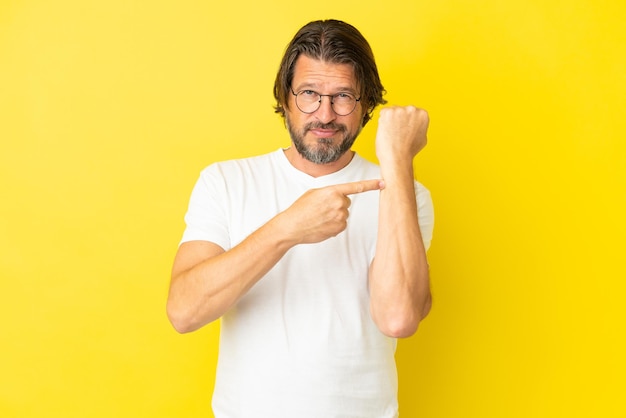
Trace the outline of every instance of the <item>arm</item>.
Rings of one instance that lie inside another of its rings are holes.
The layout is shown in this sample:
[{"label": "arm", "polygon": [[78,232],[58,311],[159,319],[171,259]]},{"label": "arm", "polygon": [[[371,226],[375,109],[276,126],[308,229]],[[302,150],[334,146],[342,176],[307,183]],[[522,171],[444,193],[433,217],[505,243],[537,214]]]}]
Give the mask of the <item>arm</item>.
[{"label": "arm", "polygon": [[363,181],[310,190],[303,195],[286,210],[278,214],[236,246],[226,252],[216,244],[205,241],[193,241],[184,243],[180,246],[174,261],[167,305],[168,318],[179,333],[193,331],[219,318],[229,309],[284,256],[289,249],[297,244],[319,242],[336,235],[346,228],[350,200],[347,195],[381,188],[378,180]]},{"label": "arm", "polygon": [[369,282],[371,299],[371,310],[373,319],[384,334],[393,337],[407,337],[415,333],[421,320],[428,314],[431,306],[431,297],[427,259],[418,221],[414,184],[413,159],[426,143],[426,133],[429,121],[427,113],[423,110],[412,107],[394,107],[381,110],[376,141],[376,149],[385,186],[380,193],[378,238],[375,257],[370,268]]},{"label": "arm", "polygon": [[295,243],[289,236],[279,229],[278,221],[273,219],[249,236],[237,246],[226,252],[218,245],[205,241],[192,241],[184,243],[180,246],[174,261],[167,305],[168,316],[175,329],[180,332],[188,332],[193,331],[217,319],[226,311],[260,279]]}]

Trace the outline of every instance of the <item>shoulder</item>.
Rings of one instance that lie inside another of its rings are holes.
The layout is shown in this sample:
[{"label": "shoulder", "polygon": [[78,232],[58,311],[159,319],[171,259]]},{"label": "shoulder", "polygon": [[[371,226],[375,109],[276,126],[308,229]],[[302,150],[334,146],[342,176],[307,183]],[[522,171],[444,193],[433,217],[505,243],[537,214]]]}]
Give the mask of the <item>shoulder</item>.
[{"label": "shoulder", "polygon": [[201,177],[205,178],[216,177],[214,176],[224,177],[239,176],[249,174],[259,175],[265,170],[271,169],[275,163],[276,155],[277,151],[274,152],[245,158],[226,160],[213,163],[204,168],[201,172]]}]

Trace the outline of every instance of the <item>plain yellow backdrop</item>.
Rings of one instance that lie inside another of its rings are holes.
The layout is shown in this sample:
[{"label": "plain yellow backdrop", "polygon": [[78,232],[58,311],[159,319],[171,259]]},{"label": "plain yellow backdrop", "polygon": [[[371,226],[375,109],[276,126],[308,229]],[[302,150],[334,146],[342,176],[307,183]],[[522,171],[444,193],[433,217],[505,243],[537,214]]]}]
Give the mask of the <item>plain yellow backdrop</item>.
[{"label": "plain yellow backdrop", "polygon": [[[626,165],[626,5],[623,1],[571,0],[381,1],[297,3],[277,0],[260,2],[159,1],[5,0],[0,3],[0,355],[0,416],[8,418],[53,417],[209,417],[217,348],[218,324],[189,335],[177,335],[167,321],[164,308],[171,264],[182,230],[188,196],[200,170],[211,162],[272,151],[290,144],[281,120],[273,111],[272,86],[279,60],[288,40],[303,23],[320,18],[339,18],[356,25],[372,43],[390,104],[413,104],[430,110],[429,146],[415,159],[417,178],[432,191],[436,212],[435,236],[430,253],[435,308],[414,337],[399,343],[400,403],[402,417],[626,417],[625,305]],[[376,118],[364,131],[355,148],[372,161]]]}]

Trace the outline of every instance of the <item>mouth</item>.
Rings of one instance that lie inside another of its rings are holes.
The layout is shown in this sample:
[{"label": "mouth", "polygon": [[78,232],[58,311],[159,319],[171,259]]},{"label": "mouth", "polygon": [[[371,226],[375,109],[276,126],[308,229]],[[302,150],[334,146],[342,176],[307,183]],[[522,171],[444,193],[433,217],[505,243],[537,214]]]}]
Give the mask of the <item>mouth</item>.
[{"label": "mouth", "polygon": [[332,123],[326,124],[312,123],[306,127],[306,131],[310,132],[316,137],[322,139],[322,138],[326,139],[331,138],[337,134],[345,132],[345,127],[341,125]]},{"label": "mouth", "polygon": [[330,138],[334,136],[338,131],[333,129],[329,129],[313,128],[315,129],[310,129],[309,131],[318,138]]}]

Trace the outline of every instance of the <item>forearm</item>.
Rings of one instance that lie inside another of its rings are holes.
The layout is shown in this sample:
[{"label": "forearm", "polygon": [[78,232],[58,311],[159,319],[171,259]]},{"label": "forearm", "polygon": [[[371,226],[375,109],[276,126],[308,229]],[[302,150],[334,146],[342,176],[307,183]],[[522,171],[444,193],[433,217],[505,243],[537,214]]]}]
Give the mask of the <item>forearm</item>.
[{"label": "forearm", "polygon": [[226,252],[215,244],[199,241],[184,244],[179,249],[174,264],[167,306],[168,317],[179,333],[192,331],[219,318],[230,308],[283,257],[290,248],[301,243],[317,243],[335,236],[346,228],[350,201],[346,195],[380,189],[380,181],[374,179],[308,190],[286,210],[277,215],[235,247]]},{"label": "forearm", "polygon": [[418,221],[414,184],[412,161],[404,161],[385,165],[381,164],[382,176],[385,182],[385,187],[380,194],[378,237],[375,258],[371,266],[369,279],[372,317],[383,333],[395,337],[408,337],[416,331],[420,321],[425,317],[429,310],[431,301],[428,266]]},{"label": "forearm", "polygon": [[239,244],[228,251],[206,257],[196,254],[178,254],[175,262],[167,305],[168,314],[173,325],[180,333],[193,331],[219,318],[229,309],[256,283],[275,265],[294,244],[281,229],[279,221],[274,218],[249,236]]}]

